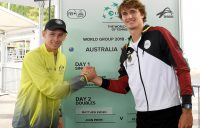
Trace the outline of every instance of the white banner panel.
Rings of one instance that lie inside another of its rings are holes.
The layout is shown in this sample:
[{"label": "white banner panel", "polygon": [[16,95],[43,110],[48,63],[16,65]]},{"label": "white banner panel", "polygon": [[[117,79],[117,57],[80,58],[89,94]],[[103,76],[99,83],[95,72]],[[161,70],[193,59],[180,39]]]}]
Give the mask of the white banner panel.
[{"label": "white banner panel", "polygon": [[[119,59],[122,46],[127,43],[127,39],[129,35],[126,28],[119,18],[118,19],[117,9],[122,0],[62,0],[62,16],[67,25],[68,35],[67,39],[63,45],[63,51],[67,57],[67,70],[65,74],[66,75],[65,79],[69,79],[76,75],[80,74],[81,67],[88,65],[95,66],[98,74],[99,75],[105,78],[117,79],[118,77]],[[131,92],[127,94],[120,94],[111,92],[99,87],[98,87],[91,83],[89,83],[86,87],[72,94],[64,99],[62,104],[63,116],[65,124],[65,128],[132,128],[136,127],[136,113],[134,107],[134,101]],[[147,0],[143,0],[146,6],[147,12],[147,24],[154,26],[164,26],[169,30],[177,39],[179,35],[178,12],[178,1],[170,0],[163,1],[157,0],[151,1]]]}]

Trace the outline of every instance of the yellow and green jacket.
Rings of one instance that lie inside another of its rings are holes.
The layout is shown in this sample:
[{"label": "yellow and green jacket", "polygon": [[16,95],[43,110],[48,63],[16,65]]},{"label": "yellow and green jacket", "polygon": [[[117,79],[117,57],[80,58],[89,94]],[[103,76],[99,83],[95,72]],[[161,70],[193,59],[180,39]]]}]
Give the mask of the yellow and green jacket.
[{"label": "yellow and green jacket", "polygon": [[57,59],[55,64],[54,58],[54,54],[52,52],[48,52],[44,43],[40,47],[26,54],[23,63],[21,77],[20,86],[15,107],[14,115],[12,124],[14,128],[57,128],[58,119],[59,117],[59,113],[60,99],[69,94],[69,82],[64,81],[64,72],[66,68],[66,57],[59,51],[57,55]]}]

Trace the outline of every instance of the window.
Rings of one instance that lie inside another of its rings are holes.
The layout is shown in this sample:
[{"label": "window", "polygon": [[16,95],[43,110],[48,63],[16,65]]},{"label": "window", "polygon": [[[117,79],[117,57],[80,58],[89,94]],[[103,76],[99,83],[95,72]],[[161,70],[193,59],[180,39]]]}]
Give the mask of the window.
[{"label": "window", "polygon": [[20,41],[15,41],[7,43],[6,49],[7,55],[6,62],[22,62],[25,54],[30,51],[30,41],[28,40],[22,40]]}]

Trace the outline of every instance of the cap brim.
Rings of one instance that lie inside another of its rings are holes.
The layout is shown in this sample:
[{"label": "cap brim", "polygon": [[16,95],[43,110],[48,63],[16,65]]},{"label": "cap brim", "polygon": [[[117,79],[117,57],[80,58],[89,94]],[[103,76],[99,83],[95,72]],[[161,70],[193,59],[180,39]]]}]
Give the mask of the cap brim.
[{"label": "cap brim", "polygon": [[50,27],[46,29],[53,31],[58,29],[64,31],[66,33],[67,33],[66,29],[62,28],[64,27],[57,26],[53,26],[55,27]]}]

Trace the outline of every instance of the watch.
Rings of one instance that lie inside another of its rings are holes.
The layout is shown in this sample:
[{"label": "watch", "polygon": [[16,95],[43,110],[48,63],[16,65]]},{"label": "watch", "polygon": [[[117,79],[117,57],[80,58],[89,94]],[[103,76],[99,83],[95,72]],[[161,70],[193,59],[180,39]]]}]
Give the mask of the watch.
[{"label": "watch", "polygon": [[192,104],[182,104],[182,108],[187,109],[192,109]]}]

